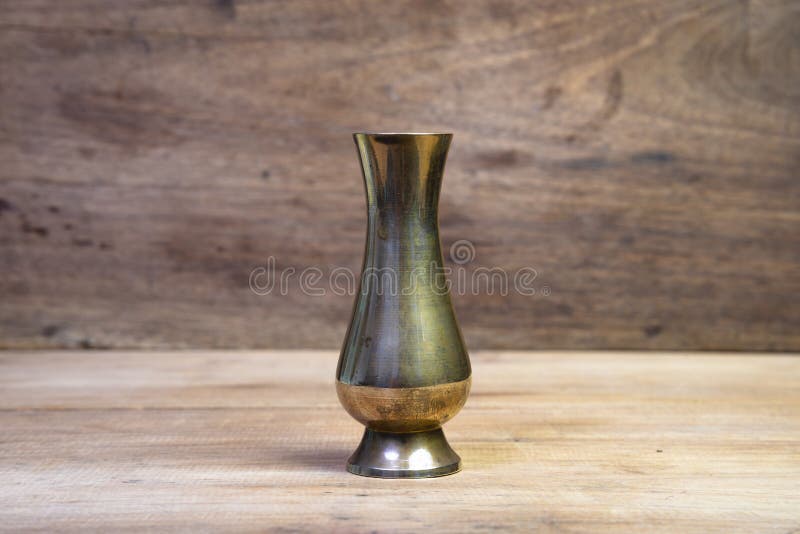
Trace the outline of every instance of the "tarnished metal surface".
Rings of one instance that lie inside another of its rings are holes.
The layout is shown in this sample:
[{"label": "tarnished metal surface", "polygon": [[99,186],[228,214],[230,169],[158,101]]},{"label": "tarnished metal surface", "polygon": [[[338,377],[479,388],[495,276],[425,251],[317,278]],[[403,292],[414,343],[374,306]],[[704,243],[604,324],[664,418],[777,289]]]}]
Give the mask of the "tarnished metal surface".
[{"label": "tarnished metal surface", "polygon": [[387,388],[364,386],[355,386],[336,381],[337,393],[340,401],[350,415],[366,426],[376,430],[395,432],[407,432],[434,429],[439,427],[454,416],[463,406],[469,393],[472,378],[461,381],[424,387],[406,388]]},{"label": "tarnished metal surface", "polygon": [[[452,461],[452,453],[438,428],[464,405],[469,389],[471,370],[468,355],[452,307],[445,275],[438,231],[438,199],[451,134],[358,133],[354,135],[361,161],[368,205],[368,229],[359,291],[337,370],[337,389],[341,402],[352,416],[366,425],[371,445],[367,447],[364,441],[350,462],[349,471],[372,476],[413,477],[436,476],[456,471],[460,464]],[[375,447],[382,443],[398,443],[397,439],[379,434],[386,432],[420,432],[412,441],[418,449],[423,443],[430,443],[430,458],[445,458],[446,466],[435,462],[424,469],[414,469],[413,462],[400,456],[389,462],[393,467],[360,464],[376,461]]]}]

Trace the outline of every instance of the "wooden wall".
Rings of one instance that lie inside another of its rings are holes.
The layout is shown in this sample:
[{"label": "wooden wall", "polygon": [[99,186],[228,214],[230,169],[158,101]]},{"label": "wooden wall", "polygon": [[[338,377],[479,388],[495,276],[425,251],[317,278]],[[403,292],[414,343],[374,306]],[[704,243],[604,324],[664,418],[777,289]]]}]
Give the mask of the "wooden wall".
[{"label": "wooden wall", "polygon": [[519,0],[369,1],[1,0],[0,19],[0,347],[339,347],[353,306],[351,295],[307,296],[293,284],[288,295],[257,296],[249,287],[250,271],[274,256],[278,269],[360,267],[365,221],[362,185],[351,131],[451,131],[455,134],[440,204],[444,248],[463,238],[475,244],[475,259],[466,267],[536,268],[536,295],[459,295],[453,299],[470,348],[611,348],[800,350],[800,2],[789,0]]}]

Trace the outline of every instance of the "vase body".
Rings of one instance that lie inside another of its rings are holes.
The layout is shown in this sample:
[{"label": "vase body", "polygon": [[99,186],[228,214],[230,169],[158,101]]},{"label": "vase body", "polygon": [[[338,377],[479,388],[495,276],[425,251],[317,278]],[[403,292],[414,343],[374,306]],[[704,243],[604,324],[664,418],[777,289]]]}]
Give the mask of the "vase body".
[{"label": "vase body", "polygon": [[471,382],[470,362],[452,306],[444,269],[438,229],[438,200],[447,153],[452,136],[448,134],[354,134],[363,173],[368,209],[367,236],[359,290],[337,369],[337,394],[346,411],[366,427],[362,442],[348,462],[348,470],[356,474],[388,478],[419,478],[444,475],[460,470],[460,459],[445,440],[441,425],[458,412],[466,400]]}]

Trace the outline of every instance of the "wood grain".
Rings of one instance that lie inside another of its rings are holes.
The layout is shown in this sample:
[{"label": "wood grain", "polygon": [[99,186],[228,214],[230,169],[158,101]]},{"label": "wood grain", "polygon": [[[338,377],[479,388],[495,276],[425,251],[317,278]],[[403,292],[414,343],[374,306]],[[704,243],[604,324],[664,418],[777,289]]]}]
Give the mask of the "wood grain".
[{"label": "wood grain", "polygon": [[719,354],[482,352],[473,356],[474,387],[465,409],[445,427],[450,442],[463,458],[464,471],[449,477],[419,481],[367,479],[345,473],[344,462],[360,438],[360,427],[338,404],[333,386],[336,352],[86,352],[0,353],[0,531],[158,530],[409,532],[525,531],[566,532],[788,532],[800,529],[800,358],[791,355]]},{"label": "wood grain", "polygon": [[463,238],[475,244],[476,257],[466,268],[536,269],[535,296],[468,293],[453,298],[470,348],[590,348],[800,350],[800,63],[800,3],[789,0],[418,1],[74,0],[1,0],[0,25],[0,347],[226,347],[331,348],[342,342],[352,304],[351,295],[308,296],[293,278],[287,295],[258,296],[248,289],[249,272],[274,256],[279,272],[360,267],[365,229],[364,197],[350,132],[361,130],[443,130],[455,133],[440,206],[444,248]]}]

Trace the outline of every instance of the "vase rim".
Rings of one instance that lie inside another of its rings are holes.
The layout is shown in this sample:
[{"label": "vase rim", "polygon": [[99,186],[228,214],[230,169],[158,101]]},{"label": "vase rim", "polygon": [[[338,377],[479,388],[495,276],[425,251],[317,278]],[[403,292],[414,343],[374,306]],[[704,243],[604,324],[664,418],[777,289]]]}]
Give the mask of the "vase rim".
[{"label": "vase rim", "polygon": [[395,132],[387,131],[389,132],[377,131],[361,131],[359,132],[354,132],[353,136],[354,135],[387,136],[437,136],[454,135],[450,132]]}]

